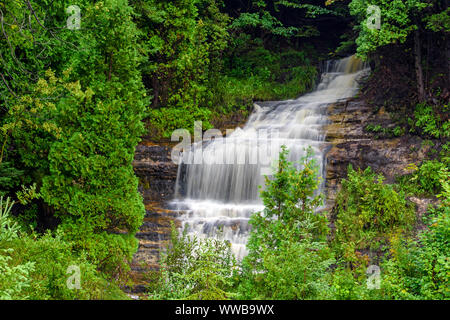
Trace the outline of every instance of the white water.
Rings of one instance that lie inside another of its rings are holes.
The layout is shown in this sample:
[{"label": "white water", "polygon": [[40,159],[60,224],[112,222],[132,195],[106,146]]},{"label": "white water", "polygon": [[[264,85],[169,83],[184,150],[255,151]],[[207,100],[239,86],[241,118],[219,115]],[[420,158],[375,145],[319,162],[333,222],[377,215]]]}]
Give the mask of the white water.
[{"label": "white water", "polygon": [[[322,174],[324,167],[324,136],[323,127],[327,122],[326,110],[330,104],[353,96],[358,90],[356,79],[367,70],[361,62],[352,56],[341,60],[327,63],[320,82],[315,91],[293,100],[257,104],[244,129],[238,129],[224,139],[218,138],[208,143],[194,144],[189,152],[183,154],[177,180],[177,200],[172,201],[175,208],[186,211],[180,218],[183,226],[191,233],[201,237],[219,237],[231,242],[233,251],[239,259],[246,255],[246,245],[249,229],[248,221],[252,213],[263,209],[258,187],[264,185],[264,175],[272,172],[270,164],[277,159],[280,145],[286,145],[290,151],[289,161],[299,161],[308,146],[312,147]],[[194,154],[202,148],[205,161],[201,164],[193,164]]]}]

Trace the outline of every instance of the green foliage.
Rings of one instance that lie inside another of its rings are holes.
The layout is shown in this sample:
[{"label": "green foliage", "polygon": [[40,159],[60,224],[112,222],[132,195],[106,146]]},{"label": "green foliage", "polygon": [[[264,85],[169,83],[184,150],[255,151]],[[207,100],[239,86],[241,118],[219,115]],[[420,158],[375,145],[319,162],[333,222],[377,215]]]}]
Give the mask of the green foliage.
[{"label": "green foliage", "polygon": [[[399,0],[377,0],[373,1],[361,0],[353,0],[349,5],[350,12],[361,24],[357,26],[359,33],[358,37],[356,41],[358,54],[363,57],[367,57],[369,53],[373,52],[378,48],[390,44],[399,42],[401,43],[405,42],[410,33],[416,29],[418,18],[423,10],[429,6],[428,1],[418,0],[403,1]],[[367,20],[372,16],[367,14],[367,9],[369,5],[375,5],[379,7],[381,11],[381,19],[380,29],[369,29],[367,25]]]},{"label": "green foliage", "polygon": [[[427,228],[419,233],[418,238],[408,236],[405,231],[412,226],[412,211],[404,205],[404,194],[400,200],[399,210],[381,195],[386,194],[398,203],[398,193],[392,190],[393,186],[385,185],[380,188],[386,190],[382,193],[378,184],[373,180],[377,178],[369,169],[364,172],[356,172],[351,168],[348,180],[343,180],[343,189],[339,192],[337,201],[338,213],[336,224],[337,253],[342,258],[338,268],[333,272],[332,289],[332,296],[337,299],[447,299],[450,293],[448,289],[449,253],[448,239],[449,235],[448,186],[448,172],[444,168],[439,175],[443,192],[440,196],[443,200],[438,207],[430,210],[428,216],[424,218]],[[380,250],[369,245],[369,241],[375,241],[379,236],[388,240],[389,249],[380,265],[381,269],[380,289],[369,290],[365,284],[365,267],[369,261],[361,256],[356,249]],[[364,215],[373,217],[373,212],[380,210],[375,218],[381,220],[388,207],[397,215],[397,219],[385,220],[388,229],[382,229],[382,221],[364,219]],[[380,203],[374,203],[374,194],[386,203],[384,211],[381,211]],[[373,230],[373,235],[367,238],[369,230]],[[347,203],[346,207],[341,207],[342,202]],[[346,262],[351,262],[351,269]],[[378,177],[380,184],[383,180]],[[343,234],[347,235],[344,239]]]},{"label": "green foliage", "polygon": [[270,78],[276,78],[276,73],[272,73],[269,69],[265,68],[267,74],[263,75],[251,75],[246,78],[237,78],[226,76],[225,75],[218,90],[223,93],[222,98],[222,104],[224,108],[227,108],[243,106],[250,107],[254,101],[261,101],[291,99],[298,97],[300,94],[305,93],[311,89],[314,85],[313,80],[318,71],[312,66],[300,66],[298,67],[292,67],[289,71],[285,71],[284,75],[286,78],[281,82],[274,80],[270,80]]},{"label": "green foliage", "polygon": [[[97,270],[95,265],[88,261],[84,251],[79,255],[73,253],[73,243],[64,241],[62,234],[58,233],[54,236],[50,233],[40,236],[34,234],[30,235],[21,232],[19,225],[14,221],[10,214],[13,204],[8,197],[5,202],[1,196],[0,204],[0,299],[30,299],[34,300],[59,299],[103,299],[124,298],[124,294],[120,290],[115,282],[108,282]],[[81,287],[79,290],[69,289],[67,285],[68,276],[67,271],[69,266],[76,266],[80,268]]]},{"label": "green foliage", "polygon": [[34,183],[34,184],[28,187],[22,185],[22,189],[16,193],[18,200],[22,205],[26,205],[30,203],[32,200],[40,198],[40,194],[38,193],[36,187],[37,189],[36,183]]},{"label": "green foliage", "polygon": [[7,162],[0,162],[0,195],[4,196],[6,194],[18,186],[20,182],[20,178],[23,174],[23,171],[17,169],[13,167],[11,163]]},{"label": "green foliage", "polygon": [[[65,241],[63,235],[58,233],[54,236],[49,233],[42,236],[25,236],[9,242],[2,242],[1,247],[8,247],[12,249],[10,256],[11,259],[10,264],[15,267],[22,265],[32,265],[34,268],[28,272],[28,276],[29,280],[28,285],[23,291],[29,299],[38,300],[56,299],[61,300],[84,299],[110,299],[119,298],[123,299],[125,296],[120,290],[114,280],[110,279],[105,279],[97,270],[95,265],[89,262],[85,253],[74,254],[74,243]],[[67,272],[69,266],[76,266],[80,268],[80,289],[68,289],[67,282],[71,274]]]},{"label": "green foliage", "polygon": [[367,283],[365,277],[360,277],[357,273],[353,272],[350,268],[340,266],[336,268],[332,274],[332,279],[331,290],[330,295],[332,300],[370,300],[379,299],[378,290],[369,290],[367,287]]},{"label": "green foliage", "polygon": [[[295,228],[297,223],[310,222],[312,229],[308,231],[314,232],[319,237],[323,236],[326,231],[322,226],[327,223],[324,214],[315,214],[315,209],[321,205],[323,201],[322,194],[314,195],[319,186],[318,167],[314,159],[312,159],[312,149],[307,149],[307,155],[301,161],[302,170],[297,170],[295,166],[287,160],[288,150],[283,146],[278,163],[278,168],[273,178],[266,177],[266,188],[260,193],[265,207],[264,211],[254,214],[251,219],[251,223],[254,227],[255,232],[252,232],[249,243],[249,247],[253,253],[249,254],[250,258],[254,253],[256,258],[259,254],[258,250],[265,248],[273,249],[277,247],[280,240],[283,239],[284,227],[288,229]],[[265,226],[256,232],[260,226]]]},{"label": "green foliage", "polygon": [[296,35],[299,31],[299,29],[295,27],[285,27],[278,19],[271,15],[268,11],[262,10],[261,12],[255,13],[244,12],[236,19],[232,22],[231,28],[239,30],[250,28],[259,28],[265,31],[274,35],[288,38]]},{"label": "green foliage", "polygon": [[444,175],[448,175],[448,167],[444,163],[437,161],[425,161],[419,168],[415,175],[414,179],[415,179],[423,191],[434,194],[438,194],[442,191],[441,186],[440,180]]},{"label": "green foliage", "polygon": [[232,54],[227,57],[226,64],[230,69],[226,74],[222,74],[214,86],[214,95],[209,98],[210,104],[204,107],[200,106],[166,107],[148,110],[147,125],[152,135],[159,137],[170,137],[175,129],[185,128],[192,131],[194,121],[202,121],[205,129],[211,128],[211,122],[214,118],[240,110],[251,110],[254,101],[279,100],[294,98],[312,89],[317,75],[317,69],[312,66],[304,51],[287,50],[282,52],[274,52],[263,48],[261,43],[252,39],[247,35],[241,35],[234,40]]},{"label": "green foliage", "polygon": [[[220,11],[223,1],[209,0],[189,0],[169,2],[155,1],[148,2],[136,1],[136,7],[139,14],[138,24],[147,34],[142,40],[150,60],[142,66],[153,92],[153,102],[147,116],[147,123],[150,133],[157,137],[169,137],[175,128],[192,128],[193,120],[203,121],[208,128],[214,118],[240,110],[250,110],[254,100],[275,100],[293,98],[313,87],[317,72],[305,56],[305,51],[266,49],[262,39],[239,31],[252,23],[246,20],[255,18],[252,12],[243,13],[230,24],[230,18]],[[261,27],[272,29],[275,35],[286,36],[291,32],[301,32],[295,28],[279,26],[277,19],[264,9],[264,21]],[[286,7],[288,3],[277,3],[282,7]],[[305,5],[304,9],[313,12],[311,8]]]},{"label": "green foliage", "polygon": [[[245,0],[239,6],[218,0],[127,0],[25,1],[5,0],[0,3],[0,197],[0,299],[102,299],[125,298],[113,278],[124,278],[138,243],[134,236],[142,222],[144,210],[132,166],[135,147],[144,131],[142,120],[145,116],[152,138],[169,137],[175,128],[193,128],[193,121],[202,121],[205,129],[210,128],[213,120],[237,111],[248,112],[255,100],[278,100],[295,97],[313,88],[317,73],[314,65],[321,45],[315,50],[303,40],[310,37],[315,46],[322,18],[334,20],[333,25],[344,23],[339,17],[346,15],[347,3],[329,0],[326,5],[296,0],[278,1]],[[332,248],[327,245],[327,218],[316,210],[323,202],[318,190],[317,168],[308,154],[297,169],[287,161],[287,150],[282,150],[279,169],[261,194],[266,208],[250,218],[253,228],[248,245],[249,253],[238,270],[228,243],[212,239],[190,238],[173,232],[172,245],[163,256],[162,267],[150,289],[152,298],[177,299],[224,299],[237,298],[286,299],[448,299],[449,249],[449,198],[448,143],[442,146],[441,161],[426,161],[399,186],[385,185],[382,178],[368,170],[361,172],[350,170],[336,201],[336,232]],[[352,0],[349,8],[356,20],[358,54],[364,57],[387,45],[406,42],[413,31],[424,30],[445,36],[449,29],[449,8],[443,8],[438,1]],[[424,103],[416,106],[410,128],[444,143],[449,136],[448,105],[432,106]],[[405,232],[413,226],[414,212],[405,199],[406,193],[438,196],[441,202],[436,208],[430,208],[425,220],[427,228],[415,239]],[[391,248],[383,264],[382,290],[369,291],[365,286],[363,266],[370,261],[365,252],[385,253],[389,237]],[[380,6],[382,15],[381,30],[370,30],[366,25],[368,4]],[[81,30],[66,29],[67,7],[75,4],[81,7]],[[70,290],[67,286],[67,268],[72,264],[81,268],[81,290]],[[401,136],[404,129],[369,125],[366,129],[380,137]],[[35,234],[38,224],[45,230],[47,217],[59,222],[54,233]],[[346,33],[338,53],[352,49],[356,34]],[[445,100],[445,90],[438,89],[436,96]]]},{"label": "green foliage", "polygon": [[151,133],[156,137],[170,137],[174,130],[182,128],[189,129],[193,127],[194,121],[203,121],[206,127],[211,127],[210,123],[212,110],[217,106],[213,104],[215,94],[214,89],[220,81],[219,74],[222,69],[222,54],[228,42],[227,24],[229,20],[228,16],[220,11],[223,1],[209,0],[183,0],[169,2],[165,1],[154,0],[150,1],[135,1],[135,5],[138,15],[138,25],[144,33],[141,37],[141,42],[148,58],[141,68],[151,83],[153,98],[152,106],[147,115],[147,124]]},{"label": "green foliage", "polygon": [[396,126],[392,128],[387,128],[383,127],[379,124],[375,125],[373,124],[369,124],[364,128],[366,132],[371,132],[376,133],[375,138],[376,139],[383,138],[387,138],[398,137],[404,134],[405,133],[405,129],[399,126]]},{"label": "green foliage", "polygon": [[7,255],[14,251],[11,249],[0,249],[0,300],[18,300],[27,299],[28,297],[24,291],[30,286],[30,280],[29,275],[34,269],[34,264],[30,262],[23,264],[14,266],[10,266],[10,261],[13,259]]},{"label": "green foliage", "polygon": [[[44,201],[53,207],[57,216],[61,219],[65,236],[77,242],[77,247],[88,250],[89,257],[108,271],[119,261],[123,263],[130,258],[136,247],[136,241],[132,237],[142,223],[144,211],[141,197],[137,191],[138,182],[131,165],[135,148],[143,131],[142,119],[145,106],[143,87],[137,67],[141,59],[136,48],[138,32],[132,20],[133,10],[125,0],[108,0],[89,7],[83,20],[92,50],[89,56],[82,50],[77,58],[82,62],[76,66],[77,73],[83,81],[70,82],[60,81],[51,78],[47,81],[63,93],[64,98],[60,99],[54,107],[54,121],[58,129],[56,139],[48,150],[48,173],[43,179],[40,192]],[[126,231],[126,235],[117,235],[117,230]]]},{"label": "green foliage", "polygon": [[389,236],[395,233],[408,230],[412,225],[415,219],[414,209],[407,204],[403,191],[396,192],[392,185],[383,184],[383,176],[378,176],[369,168],[363,171],[356,171],[349,165],[348,172],[348,178],[343,180],[341,189],[337,195],[335,209],[336,219],[335,243],[337,248],[344,260],[357,265],[366,263],[357,250],[369,248],[378,249],[384,244]]},{"label": "green foliage", "polygon": [[149,59],[143,66],[144,72],[148,72],[151,78],[154,98],[152,107],[181,107],[192,108],[198,106],[207,107],[212,94],[209,89],[217,78],[216,74],[221,65],[220,56],[227,43],[227,35],[226,25],[229,17],[219,11],[221,1],[209,0],[182,0],[169,2],[165,1],[151,0],[153,1],[136,1],[135,6],[139,15],[138,24],[145,34],[142,40]]},{"label": "green foliage", "polygon": [[17,223],[11,220],[10,215],[11,210],[14,203],[9,197],[5,201],[3,197],[4,196],[0,196],[0,241],[8,241],[17,238],[18,236],[19,227]]},{"label": "green foliage", "polygon": [[284,38],[303,37],[309,37],[319,35],[319,32],[315,26],[308,24],[300,24],[296,26],[284,24],[280,18],[280,12],[295,11],[301,18],[315,18],[322,15],[338,15],[337,11],[323,5],[301,3],[304,1],[291,1],[283,0],[270,4],[266,1],[253,0],[248,2],[247,11],[241,12],[237,18],[232,21],[231,28],[234,32],[250,32],[254,33],[261,32],[263,38],[268,35]]},{"label": "green foliage", "polygon": [[444,31],[445,32],[450,32],[450,7],[449,7],[444,10],[438,13],[429,16],[424,19],[427,23],[426,28],[434,32]]},{"label": "green foliage", "polygon": [[226,72],[222,77],[216,88],[216,94],[213,101],[217,108],[218,112],[228,113],[238,109],[251,110],[255,101],[293,99],[313,88],[317,74],[317,69],[311,65],[309,57],[313,55],[312,50],[306,49],[299,51],[291,49],[283,50],[267,50],[260,39],[254,39],[248,34],[241,33],[233,38],[230,47],[230,51],[226,58]]},{"label": "green foliage", "polygon": [[408,169],[414,170],[411,174],[403,176],[399,179],[400,188],[409,194],[418,196],[423,195],[427,196],[440,194],[444,185],[441,181],[447,177],[449,173],[448,166],[448,161],[445,160],[441,162],[437,160],[426,160],[418,167],[412,164]]},{"label": "green foliage", "polygon": [[148,124],[149,128],[155,136],[162,136],[160,137],[170,138],[175,129],[184,129],[189,130],[193,135],[194,131],[194,121],[202,121],[203,129],[207,130],[213,128],[209,121],[213,115],[210,109],[198,107],[193,107],[188,112],[186,108],[176,107],[169,107],[167,108],[153,109],[149,111]]},{"label": "green foliage", "polygon": [[229,299],[231,294],[228,290],[231,288],[236,261],[231,251],[230,243],[219,240],[210,238],[204,239],[200,239],[196,237],[189,237],[185,232],[180,235],[172,224],[171,246],[162,254],[161,263],[161,270],[156,275],[155,279],[150,288],[150,298],[155,299],[178,299],[201,300],[220,300]]},{"label": "green foliage", "polygon": [[328,230],[326,217],[322,214],[315,212],[317,208],[322,202],[322,195],[314,195],[319,185],[317,166],[311,158],[312,152],[309,148],[307,154],[301,161],[302,168],[298,170],[287,160],[288,150],[282,146],[278,167],[272,180],[266,177],[266,189],[260,193],[265,206],[264,211],[252,215],[250,222],[252,229],[247,246],[249,253],[243,262],[243,272],[239,290],[241,297],[246,298],[269,299],[315,299],[323,297],[327,287],[327,281],[326,270],[334,261],[331,253],[325,242],[325,237]]},{"label": "green foliage", "polygon": [[[141,197],[137,190],[138,182],[132,167],[135,148],[144,131],[142,120],[148,102],[146,96],[139,67],[144,57],[138,41],[141,34],[133,20],[135,13],[126,0],[106,0],[100,2],[80,1],[76,4],[82,8],[82,30],[60,30],[66,24],[68,0],[51,4],[30,2],[31,8],[23,7],[16,3],[8,7],[6,16],[9,22],[7,31],[18,27],[15,17],[26,17],[31,9],[30,26],[37,31],[32,35],[24,24],[19,31],[9,37],[11,43],[1,43],[0,49],[6,60],[6,69],[19,83],[26,82],[22,87],[10,86],[8,95],[2,95],[6,111],[2,111],[1,126],[2,151],[0,159],[1,170],[5,172],[2,189],[16,191],[19,201],[28,206],[20,214],[22,223],[36,226],[38,212],[29,201],[40,197],[48,210],[47,214],[56,217],[61,223],[59,229],[63,231],[61,238],[70,242],[73,250],[86,253],[88,259],[103,271],[121,276],[138,245],[134,235],[143,221],[144,209]],[[38,59],[41,42],[45,43],[44,48],[52,53],[42,59]],[[34,189],[17,190],[20,183],[35,186]],[[50,24],[42,25],[44,13]],[[30,74],[22,67],[26,61]],[[44,70],[44,65],[55,68]],[[47,11],[52,12],[47,18]]]},{"label": "green foliage", "polygon": [[[421,130],[426,134],[434,138],[445,138],[450,137],[450,120],[442,121],[439,113],[437,112],[436,107],[431,106],[424,103],[421,103],[416,106],[414,113],[415,120],[414,125],[417,128]],[[448,112],[448,105],[444,105],[442,108],[442,113]]]},{"label": "green foliage", "polygon": [[[255,288],[258,292],[257,298],[283,299],[284,300],[324,299],[329,298],[327,294],[329,288],[330,274],[328,270],[330,266],[334,261],[332,254],[326,243],[312,240],[310,234],[304,234],[300,240],[295,241],[293,236],[290,240],[283,240],[274,253],[272,249],[264,249],[261,257],[263,274],[254,275]],[[303,224],[298,226],[301,228],[307,226]]]},{"label": "green foliage", "polygon": [[385,299],[450,299],[450,291],[448,285],[448,277],[450,270],[450,260],[449,256],[450,248],[448,240],[450,236],[450,213],[447,196],[447,204],[440,207],[438,211],[430,216],[427,229],[421,232],[418,240],[412,240],[397,238],[392,239],[391,259],[387,260],[383,266],[385,270],[386,275],[383,279],[382,285]]},{"label": "green foliage", "polygon": [[252,39],[247,35],[243,34],[234,40],[234,52],[227,62],[231,67],[227,77],[234,79],[235,84],[246,80],[253,84],[254,98],[264,100],[293,98],[303,93],[312,88],[317,74],[316,68],[312,67],[307,51],[297,51],[292,49],[279,52],[267,50],[263,47],[261,42]]},{"label": "green foliage", "polygon": [[333,293],[333,298],[337,300],[357,300],[361,295],[360,286],[356,285],[356,282],[353,273],[347,268],[339,268],[334,271],[332,281],[331,289]]}]

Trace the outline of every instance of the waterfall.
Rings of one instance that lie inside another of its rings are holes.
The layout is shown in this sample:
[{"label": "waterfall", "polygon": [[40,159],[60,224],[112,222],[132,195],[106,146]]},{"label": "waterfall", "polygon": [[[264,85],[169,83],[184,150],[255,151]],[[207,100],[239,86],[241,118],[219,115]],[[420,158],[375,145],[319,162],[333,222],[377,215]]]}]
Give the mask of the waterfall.
[{"label": "waterfall", "polygon": [[264,175],[270,175],[276,162],[282,144],[289,148],[289,161],[298,161],[304,156],[306,147],[312,147],[322,175],[324,171],[324,137],[323,127],[327,122],[326,108],[331,104],[353,96],[358,90],[357,78],[367,70],[366,66],[358,59],[352,56],[338,61],[328,61],[324,67],[320,82],[315,90],[296,99],[277,102],[268,102],[256,104],[254,110],[245,126],[237,129],[223,138],[219,136],[192,145],[189,151],[183,153],[178,173],[176,199],[171,204],[185,213],[180,217],[182,225],[187,231],[200,237],[219,237],[231,242],[233,252],[239,259],[246,255],[246,243],[249,231],[249,219],[252,213],[263,209],[258,186],[264,187]]}]

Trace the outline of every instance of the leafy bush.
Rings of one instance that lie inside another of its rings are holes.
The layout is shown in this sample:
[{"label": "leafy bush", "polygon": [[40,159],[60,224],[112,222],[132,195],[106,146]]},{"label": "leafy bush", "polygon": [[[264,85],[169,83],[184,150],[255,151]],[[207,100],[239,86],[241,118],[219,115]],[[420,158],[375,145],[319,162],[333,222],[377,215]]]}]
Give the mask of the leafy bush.
[{"label": "leafy bush", "polygon": [[[9,255],[15,251],[10,248],[4,249],[0,247],[0,300],[25,299],[29,297],[25,294],[25,289],[30,286],[29,274],[34,270],[34,265],[31,261],[20,265],[11,266],[11,262],[12,258]],[[5,202],[2,195],[0,198],[0,244],[4,242],[13,240],[18,238],[19,227],[9,216],[13,203],[8,197]]]},{"label": "leafy bush", "polygon": [[437,195],[442,192],[444,184],[440,181],[449,175],[448,164],[449,163],[448,158],[443,157],[441,161],[435,160],[425,160],[418,168],[415,164],[411,164],[405,169],[412,172],[406,175],[400,176],[397,180],[400,189],[407,193],[408,195],[423,196],[432,196]]},{"label": "leafy bush", "polygon": [[[450,231],[449,191],[448,182],[449,174],[445,167],[434,173],[442,191],[438,196],[443,200],[437,208],[430,208],[428,214],[423,219],[427,226],[417,237],[410,237],[406,231],[413,225],[414,213],[405,203],[403,192],[394,192],[394,186],[382,185],[383,178],[376,175],[369,169],[357,172],[350,168],[348,180],[343,180],[342,190],[339,192],[336,203],[338,212],[336,224],[336,252],[341,258],[337,268],[333,274],[332,287],[332,296],[337,299],[448,299],[450,292],[448,288],[448,274],[450,270],[450,262],[448,256]],[[385,245],[386,251],[381,263],[381,281],[379,290],[368,290],[365,284],[365,269],[361,266],[370,259],[361,255],[361,250],[375,249],[370,242]],[[348,268],[348,261],[353,268]],[[386,212],[390,208],[391,212]]]},{"label": "leafy bush", "polygon": [[233,281],[233,276],[235,265],[235,259],[231,251],[230,243],[211,238],[201,239],[194,237],[187,236],[186,230],[180,235],[172,223],[172,229],[171,244],[162,255],[160,264],[162,269],[154,275],[153,282],[149,289],[151,299],[180,299],[203,300],[222,300],[231,298],[231,294],[228,290],[231,288]]},{"label": "leafy bush", "polygon": [[[49,232],[41,236],[35,234],[29,235],[22,233],[19,226],[9,214],[13,204],[8,198],[5,202],[0,197],[0,299],[31,299],[36,300],[59,299],[122,299],[126,297],[113,280],[107,280],[97,269],[96,265],[89,262],[85,253],[75,254],[74,243],[65,241],[61,232],[53,235]],[[77,266],[80,270],[80,289],[69,289],[67,282],[70,276],[67,272],[69,266]]]},{"label": "leafy bush", "polygon": [[[297,240],[293,237],[288,240],[281,241],[279,246],[274,253],[273,249],[264,249],[261,257],[263,273],[254,275],[256,287],[258,294],[255,298],[266,299],[276,299],[291,300],[298,299],[302,300],[307,299],[324,299],[328,298],[328,294],[330,278],[329,268],[335,261],[330,250],[325,242],[315,241],[311,239],[311,234],[302,234],[302,238]],[[306,226],[304,224],[297,227],[302,228]]]},{"label": "leafy bush", "polygon": [[330,293],[330,298],[337,300],[369,300],[380,299],[378,289],[369,289],[367,285],[367,280],[364,273],[362,277],[356,272],[347,267],[338,266],[332,273],[332,281]]},{"label": "leafy bush", "polygon": [[[83,11],[83,32],[73,32],[72,45],[81,49],[70,51],[64,64],[59,65],[59,73],[49,70],[36,72],[36,81],[29,81],[24,92],[11,98],[10,106],[2,120],[1,134],[8,133],[8,149],[14,149],[15,160],[27,173],[27,183],[36,183],[48,214],[59,219],[66,240],[77,241],[76,250],[90,250],[87,255],[96,264],[109,272],[115,269],[112,265],[119,261],[130,259],[136,248],[136,240],[131,239],[142,223],[145,211],[132,165],[135,148],[144,130],[142,121],[147,100],[140,71],[138,67],[143,57],[138,47],[139,32],[133,20],[134,16],[133,9],[126,0],[106,0],[99,2],[89,2]],[[33,6],[52,11],[46,4],[38,5],[33,2]],[[59,9],[64,9],[61,3],[52,3]],[[26,39],[16,32],[21,42]],[[59,62],[56,57],[52,64]],[[32,217],[27,217],[27,221],[32,221]]]},{"label": "leafy bush", "polygon": [[129,263],[132,259],[133,255],[137,250],[138,246],[138,242],[133,233],[114,233],[106,231],[102,231],[96,230],[96,225],[89,217],[85,221],[67,220],[57,228],[61,233],[62,240],[72,243],[72,247],[75,252],[82,253],[86,253],[88,260],[99,268],[103,272],[115,278],[120,278],[125,277],[130,268]]},{"label": "leafy bush", "polygon": [[[142,65],[143,74],[150,79],[153,92],[152,108],[187,108],[194,112],[196,107],[203,108],[212,107],[210,103],[214,92],[213,88],[218,80],[222,65],[222,58],[223,52],[227,45],[229,36],[227,25],[229,21],[229,16],[221,11],[221,1],[211,0],[189,1],[175,1],[140,0],[134,1],[133,5],[137,12],[136,23],[142,31],[141,43],[143,51],[147,53],[147,58]],[[182,118],[190,112],[183,114],[178,114]],[[167,123],[171,128],[177,124]],[[178,126],[174,129],[187,127]]]},{"label": "leafy bush", "polygon": [[[441,119],[440,115],[436,112],[435,107],[428,105],[424,103],[417,104],[414,114],[415,121],[414,125],[425,133],[435,138],[444,138],[450,136],[450,121],[448,120],[444,122]],[[442,109],[444,113],[448,111],[448,105],[444,105]]]},{"label": "leafy bush", "polygon": [[314,86],[317,74],[316,68],[312,66],[310,60],[306,57],[313,54],[306,49],[299,51],[291,49],[280,51],[270,51],[263,46],[260,40],[251,38],[248,34],[240,34],[234,41],[230,56],[226,59],[229,70],[219,85],[218,105],[235,105],[239,106],[241,102],[248,103],[254,100],[279,100],[291,98],[295,98],[301,94],[309,90]]},{"label": "leafy bush", "polygon": [[[8,242],[0,242],[0,248],[10,248],[9,259],[9,264],[14,268],[25,265],[32,265],[34,269],[28,270],[28,285],[22,291],[28,299],[37,300],[55,299],[60,300],[85,299],[122,299],[126,297],[113,280],[107,280],[102,274],[97,271],[97,267],[87,259],[87,255],[83,252],[80,254],[74,254],[74,243],[64,241],[62,234],[58,233],[54,235],[47,233],[42,236],[24,236]],[[71,274],[68,269],[71,265],[80,268],[80,289],[72,289],[68,288],[67,282]]]},{"label": "leafy bush", "polygon": [[8,241],[17,238],[20,228],[18,224],[10,218],[10,214],[12,207],[15,203],[8,197],[5,202],[3,196],[0,196],[0,241]]},{"label": "leafy bush", "polygon": [[427,229],[420,233],[418,240],[405,239],[396,237],[392,239],[391,258],[382,265],[385,275],[382,282],[382,289],[386,299],[444,299],[448,300],[450,297],[450,290],[448,286],[448,275],[450,271],[450,257],[449,259],[450,245],[448,241],[450,237],[450,211],[447,197],[447,204],[430,217]]},{"label": "leafy bush", "polygon": [[416,173],[413,179],[420,185],[421,189],[427,192],[434,194],[438,194],[442,191],[441,186],[440,180],[444,172],[449,172],[447,167],[444,163],[434,160],[429,161],[424,161]]},{"label": "leafy bush", "polygon": [[342,180],[342,186],[337,195],[334,211],[336,215],[336,228],[334,241],[345,261],[358,264],[365,264],[357,250],[370,248],[379,250],[388,237],[394,233],[410,229],[415,219],[415,213],[413,208],[407,204],[403,191],[396,192],[392,185],[383,184],[384,177],[373,173],[370,167],[363,171],[355,171],[350,164],[348,171],[348,178]]},{"label": "leafy bush", "polygon": [[358,54],[365,57],[379,48],[394,43],[404,43],[408,37],[409,34],[415,30],[415,20],[411,19],[414,14],[424,14],[420,12],[428,5],[423,1],[419,0],[403,1],[376,0],[369,3],[379,7],[383,13],[383,19],[379,30],[375,31],[369,27],[367,22],[369,18],[367,12],[368,6],[366,0],[352,0],[349,5],[350,13],[355,17],[359,24],[356,28],[358,29],[358,37],[356,40]]}]

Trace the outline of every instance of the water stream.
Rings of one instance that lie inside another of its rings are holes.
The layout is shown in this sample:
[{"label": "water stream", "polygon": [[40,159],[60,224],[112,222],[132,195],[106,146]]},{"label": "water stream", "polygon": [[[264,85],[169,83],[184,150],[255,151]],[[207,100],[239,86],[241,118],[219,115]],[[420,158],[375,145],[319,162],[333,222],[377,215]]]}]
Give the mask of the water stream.
[{"label": "water stream", "polygon": [[[190,233],[202,237],[219,237],[231,242],[233,251],[239,259],[247,254],[245,247],[249,231],[249,218],[252,213],[263,209],[258,187],[264,185],[264,176],[271,173],[276,162],[281,145],[286,145],[290,151],[289,161],[298,161],[305,153],[305,148],[311,146],[323,175],[325,162],[324,143],[325,134],[322,127],[328,122],[326,112],[330,104],[352,97],[358,90],[357,80],[367,69],[361,61],[352,56],[341,60],[326,62],[320,81],[315,90],[296,99],[277,102],[267,102],[256,105],[245,126],[236,130],[224,138],[217,137],[207,142],[193,144],[190,150],[182,154],[182,162],[178,171],[176,198],[171,205],[185,212],[180,218],[183,226]],[[200,151],[202,162],[197,160]]]}]

